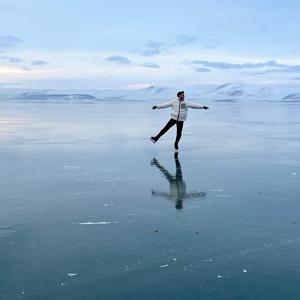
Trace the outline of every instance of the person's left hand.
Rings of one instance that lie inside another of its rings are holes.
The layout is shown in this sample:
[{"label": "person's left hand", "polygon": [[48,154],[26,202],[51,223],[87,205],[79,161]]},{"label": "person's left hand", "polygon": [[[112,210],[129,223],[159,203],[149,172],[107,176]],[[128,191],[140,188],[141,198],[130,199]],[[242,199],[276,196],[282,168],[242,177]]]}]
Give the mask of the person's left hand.
[{"label": "person's left hand", "polygon": [[203,110],[204,109],[206,110],[210,108],[206,106],[203,106]]}]

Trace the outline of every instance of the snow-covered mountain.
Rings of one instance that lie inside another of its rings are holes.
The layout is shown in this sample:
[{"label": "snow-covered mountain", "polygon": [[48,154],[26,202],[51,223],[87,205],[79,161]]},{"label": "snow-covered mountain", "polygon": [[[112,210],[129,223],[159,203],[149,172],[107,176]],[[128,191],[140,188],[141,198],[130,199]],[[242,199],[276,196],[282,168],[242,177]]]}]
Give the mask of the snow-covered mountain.
[{"label": "snow-covered mountain", "polygon": [[0,99],[29,100],[52,100],[56,101],[63,100],[81,100],[92,101],[90,100],[99,101],[104,100],[108,101],[125,100],[137,100],[164,99],[176,96],[177,89],[171,87],[151,86],[143,89],[133,90],[65,90],[43,89],[14,89],[0,88]]},{"label": "snow-covered mountain", "polygon": [[294,86],[286,85],[260,85],[237,83],[226,83],[226,84],[202,87],[198,86],[190,87],[188,94],[193,98],[197,98],[204,99],[212,101],[226,101],[251,100],[274,101],[300,101],[300,86],[292,85]]},{"label": "snow-covered mountain", "polygon": [[[14,89],[0,88],[0,99],[5,100],[12,100],[69,101],[130,101],[157,100],[161,101],[176,98],[176,93],[180,88],[161,86],[151,86],[146,88],[134,90],[65,90],[43,89]],[[249,100],[278,101],[291,102],[300,102],[300,86],[294,85],[259,85],[239,83],[227,83],[220,85],[199,85],[180,87],[186,91],[187,98],[192,100],[221,101],[228,101],[226,102]]]}]

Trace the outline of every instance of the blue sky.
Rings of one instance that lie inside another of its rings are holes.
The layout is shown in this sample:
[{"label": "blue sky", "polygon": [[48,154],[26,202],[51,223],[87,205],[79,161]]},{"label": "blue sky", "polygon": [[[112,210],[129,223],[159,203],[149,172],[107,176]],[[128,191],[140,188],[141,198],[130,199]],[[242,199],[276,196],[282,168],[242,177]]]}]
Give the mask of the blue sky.
[{"label": "blue sky", "polygon": [[183,1],[157,1],[129,0],[125,1],[77,0],[0,0],[0,86],[4,87],[8,86],[42,88],[97,88],[101,89],[136,88],[153,85],[185,86],[189,84],[216,83],[239,81],[254,83],[298,83],[300,76],[300,41],[298,37],[300,1],[281,1],[256,0],[248,1],[221,0],[200,1],[189,0]]}]

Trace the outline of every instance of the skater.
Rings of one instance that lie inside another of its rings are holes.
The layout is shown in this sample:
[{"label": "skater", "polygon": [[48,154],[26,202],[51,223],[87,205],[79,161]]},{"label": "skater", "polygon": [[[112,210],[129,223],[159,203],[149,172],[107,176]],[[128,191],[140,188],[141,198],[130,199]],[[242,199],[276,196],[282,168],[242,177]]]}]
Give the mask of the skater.
[{"label": "skater", "polygon": [[162,130],[155,136],[150,137],[150,140],[155,144],[163,134],[164,135],[172,126],[176,124],[177,128],[177,132],[176,139],[174,144],[175,152],[178,152],[178,144],[182,134],[183,124],[187,116],[187,112],[188,108],[201,109],[210,109],[206,106],[204,106],[186,101],[185,100],[184,90],[177,93],[177,99],[153,106],[152,110],[165,108],[172,107],[171,118]]},{"label": "skater", "polygon": [[178,156],[178,153],[174,152],[174,157],[176,168],[176,174],[174,175],[170,174],[168,170],[163,167],[156,158],[153,158],[150,164],[158,168],[163,175],[169,183],[169,187],[170,193],[152,190],[152,197],[163,197],[175,201],[175,209],[183,209],[183,201],[186,199],[191,199],[202,198],[206,196],[206,193],[197,191],[188,193],[186,189],[186,184],[183,178],[181,167]]}]

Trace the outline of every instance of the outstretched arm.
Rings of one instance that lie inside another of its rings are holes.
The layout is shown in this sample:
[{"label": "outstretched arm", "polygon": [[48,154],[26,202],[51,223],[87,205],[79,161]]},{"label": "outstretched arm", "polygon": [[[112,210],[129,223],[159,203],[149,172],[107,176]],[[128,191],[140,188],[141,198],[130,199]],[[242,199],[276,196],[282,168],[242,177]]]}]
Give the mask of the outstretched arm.
[{"label": "outstretched arm", "polygon": [[170,198],[170,194],[166,192],[157,191],[152,189],[152,190],[151,192],[153,197],[161,197]]},{"label": "outstretched arm", "polygon": [[206,196],[206,193],[204,192],[189,192],[191,193],[186,193],[185,198],[202,198]]},{"label": "outstretched arm", "polygon": [[196,103],[188,102],[187,106],[191,108],[198,109],[210,109],[206,106],[204,106]]},{"label": "outstretched arm", "polygon": [[156,105],[151,108],[153,109],[159,109],[166,108],[172,106],[172,101],[173,100],[169,101]]}]

